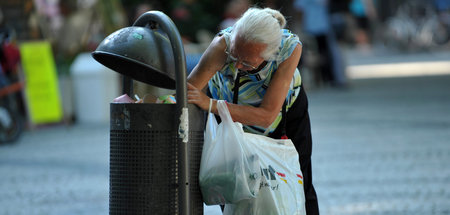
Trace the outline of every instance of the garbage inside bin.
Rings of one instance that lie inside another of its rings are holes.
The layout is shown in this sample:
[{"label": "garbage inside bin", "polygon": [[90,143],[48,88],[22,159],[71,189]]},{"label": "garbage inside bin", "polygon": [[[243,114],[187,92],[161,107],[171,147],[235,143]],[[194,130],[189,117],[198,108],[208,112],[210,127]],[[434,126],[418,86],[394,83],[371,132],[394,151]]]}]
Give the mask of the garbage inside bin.
[{"label": "garbage inside bin", "polygon": [[136,95],[135,94],[136,100],[133,99],[126,94],[124,94],[118,97],[113,100],[113,103],[147,103],[166,104],[176,104],[176,100],[175,96],[171,95],[165,95],[157,97],[153,95],[149,94],[145,95],[144,98],[145,99],[140,99],[140,97]]},{"label": "garbage inside bin", "polygon": [[118,97],[113,100],[113,103],[135,103],[136,101],[131,98],[126,94],[124,94]]},{"label": "garbage inside bin", "polygon": [[175,104],[176,102],[176,100],[174,96],[172,95],[164,95],[166,96],[161,96],[157,98],[156,103],[172,104]]}]

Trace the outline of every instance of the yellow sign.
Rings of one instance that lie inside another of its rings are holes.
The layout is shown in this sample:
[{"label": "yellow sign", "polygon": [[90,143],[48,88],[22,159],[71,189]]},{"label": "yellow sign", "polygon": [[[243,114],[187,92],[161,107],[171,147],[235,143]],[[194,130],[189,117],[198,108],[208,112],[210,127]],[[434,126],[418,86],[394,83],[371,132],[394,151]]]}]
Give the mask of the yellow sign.
[{"label": "yellow sign", "polygon": [[22,43],[20,46],[21,59],[25,77],[25,93],[30,119],[33,124],[50,123],[58,122],[62,120],[63,114],[59,91],[57,75],[51,47],[50,43],[45,41],[40,42],[30,42]]}]

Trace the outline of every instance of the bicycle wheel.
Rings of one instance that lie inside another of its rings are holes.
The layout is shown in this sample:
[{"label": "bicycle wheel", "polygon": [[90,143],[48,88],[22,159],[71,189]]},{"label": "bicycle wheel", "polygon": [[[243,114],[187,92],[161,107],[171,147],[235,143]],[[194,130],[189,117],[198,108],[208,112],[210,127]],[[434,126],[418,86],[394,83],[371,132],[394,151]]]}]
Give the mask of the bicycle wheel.
[{"label": "bicycle wheel", "polygon": [[15,112],[3,107],[0,107],[0,143],[7,143],[16,141],[20,135],[22,131],[22,122],[20,116]]}]

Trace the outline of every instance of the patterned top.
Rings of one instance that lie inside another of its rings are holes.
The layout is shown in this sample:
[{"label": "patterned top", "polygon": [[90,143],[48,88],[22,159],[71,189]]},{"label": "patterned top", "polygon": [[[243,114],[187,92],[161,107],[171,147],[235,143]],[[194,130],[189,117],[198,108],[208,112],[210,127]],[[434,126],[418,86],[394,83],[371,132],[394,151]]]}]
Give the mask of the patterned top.
[{"label": "patterned top", "polygon": [[[274,60],[272,61],[268,61],[264,68],[257,72],[252,74],[248,73],[241,77],[239,83],[240,87],[239,88],[238,104],[258,107],[261,103],[271,80],[277,70],[279,65],[291,55],[297,44],[302,44],[297,36],[286,29],[282,29],[282,38],[279,49]],[[213,77],[209,82],[209,89],[214,99],[226,100],[226,101],[231,103],[233,100],[233,93],[234,81],[237,76],[238,71],[235,67],[235,64],[228,59],[223,68],[213,76]],[[300,92],[301,80],[300,72],[296,68],[286,99],[286,112],[291,107]],[[275,130],[282,118],[282,109],[272,125],[267,128],[256,126],[252,126],[244,125],[244,130],[251,133],[262,134],[267,135]],[[219,34],[223,35],[227,45],[227,49],[229,49],[231,36],[232,27],[222,30]]]}]

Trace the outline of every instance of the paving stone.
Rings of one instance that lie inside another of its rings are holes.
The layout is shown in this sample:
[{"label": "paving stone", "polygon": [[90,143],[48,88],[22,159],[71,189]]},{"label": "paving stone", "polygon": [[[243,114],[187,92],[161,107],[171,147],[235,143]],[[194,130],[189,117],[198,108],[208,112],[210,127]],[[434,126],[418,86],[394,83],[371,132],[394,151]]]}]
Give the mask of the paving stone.
[{"label": "paving stone", "polygon": [[[338,91],[331,89],[312,90],[308,92],[314,145],[312,159],[314,182],[318,194],[320,210],[323,215],[450,215],[450,101],[450,76],[357,80],[348,91]],[[77,124],[72,126],[53,126],[25,132],[19,141],[13,144],[0,145],[0,215],[40,214],[51,215],[70,214],[108,214],[109,172],[109,124],[91,125]]]}]

